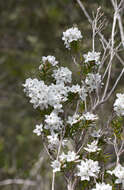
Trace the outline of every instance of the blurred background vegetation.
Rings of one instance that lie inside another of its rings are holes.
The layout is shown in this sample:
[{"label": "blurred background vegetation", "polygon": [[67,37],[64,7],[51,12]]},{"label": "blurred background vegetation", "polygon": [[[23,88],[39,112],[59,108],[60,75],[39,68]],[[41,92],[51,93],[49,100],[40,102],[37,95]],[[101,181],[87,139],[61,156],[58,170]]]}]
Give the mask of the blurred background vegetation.
[{"label": "blurred background vegetation", "polygon": [[[0,3],[0,181],[7,179],[36,179],[39,181],[38,186],[34,188],[36,190],[49,190],[51,183],[51,169],[49,165],[49,159],[43,149],[43,146],[40,138],[33,134],[32,131],[37,123],[40,122],[40,115],[38,111],[33,109],[32,106],[24,94],[22,85],[27,77],[36,77],[41,57],[43,56],[52,55],[56,56],[58,61],[60,61],[62,65],[67,65],[71,68],[72,61],[61,40],[62,32],[76,23],[84,36],[83,43],[84,54],[91,48],[91,27],[75,1],[67,0],[5,0],[1,0]],[[107,20],[108,20],[108,24],[104,31],[106,37],[108,40],[110,32],[112,17],[112,7],[109,0],[82,0],[90,15],[92,16],[93,11],[96,12],[97,7],[101,6]],[[0,190],[13,190],[24,189],[22,185],[10,185],[6,186],[0,186]],[[56,186],[56,189],[64,189],[63,179],[59,175]],[[118,75],[119,69],[118,66],[112,76],[112,79]],[[42,160],[39,160],[39,169],[35,164],[42,155]],[[120,84],[124,83],[124,79]],[[29,189],[34,189],[31,186]],[[101,51],[98,48],[97,51]]]}]

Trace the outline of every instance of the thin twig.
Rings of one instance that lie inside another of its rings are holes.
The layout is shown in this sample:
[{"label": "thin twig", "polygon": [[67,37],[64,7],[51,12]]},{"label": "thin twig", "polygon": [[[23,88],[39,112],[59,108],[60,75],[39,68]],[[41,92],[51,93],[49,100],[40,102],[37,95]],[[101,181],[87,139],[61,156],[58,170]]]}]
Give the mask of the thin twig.
[{"label": "thin twig", "polygon": [[[62,136],[61,134],[61,139],[60,140],[58,149],[57,156],[56,160],[58,161],[60,152],[61,151],[62,141]],[[55,172],[53,172],[52,183],[52,190],[54,190],[55,184]]]},{"label": "thin twig", "polygon": [[15,179],[8,179],[6,180],[0,181],[0,186],[2,186],[14,184],[20,184],[18,185],[24,184],[28,186],[36,186],[36,182],[31,180]]},{"label": "thin twig", "polygon": [[52,183],[52,190],[54,190],[55,182],[55,172],[53,172]]},{"label": "thin twig", "polygon": [[110,79],[111,73],[112,63],[114,55],[114,44],[115,30],[117,18],[117,11],[116,13],[117,9],[114,14],[113,23],[111,37],[111,46],[110,59],[110,63],[109,61],[110,66],[109,67],[107,80],[104,91],[102,98],[103,101],[105,97],[108,89]]},{"label": "thin twig", "polygon": [[[92,25],[92,20],[85,8],[83,4],[80,0],[77,0],[77,2],[79,5],[81,9],[84,13],[84,14],[88,20],[91,25]],[[112,47],[108,44],[108,42],[105,38],[101,32],[100,30],[98,33],[99,37],[103,40],[107,47],[107,44],[109,49]],[[119,60],[123,66],[124,66],[124,63],[120,56],[119,57],[118,53],[115,53],[116,56]],[[122,61],[120,61],[120,60],[121,60]]]},{"label": "thin twig", "polygon": [[105,99],[105,101],[107,101],[115,89],[118,83],[122,76],[124,72],[124,68],[123,68],[115,83],[111,90]]}]

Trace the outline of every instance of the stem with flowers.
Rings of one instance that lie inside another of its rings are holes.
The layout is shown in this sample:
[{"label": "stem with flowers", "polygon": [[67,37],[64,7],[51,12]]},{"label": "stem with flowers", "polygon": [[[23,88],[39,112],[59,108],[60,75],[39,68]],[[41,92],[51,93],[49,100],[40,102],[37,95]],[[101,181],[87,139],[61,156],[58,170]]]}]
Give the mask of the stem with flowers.
[{"label": "stem with flowers", "polygon": [[[120,161],[124,151],[123,123],[124,119],[124,93],[117,93],[117,97],[113,105],[112,115],[105,122],[105,127],[102,126],[99,111],[102,105],[106,103],[112,95],[120,80],[124,72],[124,68],[121,69],[120,73],[110,90],[110,82],[115,56],[124,67],[124,63],[118,54],[119,48],[123,48],[123,33],[122,22],[120,18],[120,12],[122,4],[114,0],[111,1],[114,8],[113,22],[109,43],[105,40],[101,32],[104,27],[103,13],[99,7],[93,21],[88,14],[83,4],[80,0],[77,0],[77,2],[88,19],[92,27],[93,35],[91,51],[85,53],[81,52],[80,47],[83,42],[83,37],[81,31],[76,27],[70,28],[63,32],[62,39],[67,50],[70,54],[75,67],[75,74],[77,71],[77,80],[73,80],[74,77],[72,72],[69,68],[60,66],[59,63],[54,56],[50,55],[42,57],[40,66],[39,67],[39,79],[35,78],[35,79],[28,78],[23,86],[24,86],[24,91],[29,98],[34,108],[42,111],[41,123],[36,125],[36,127],[33,131],[37,136],[41,136],[45,148],[50,158],[53,175],[52,181],[51,190],[55,190],[56,176],[58,172],[61,172],[65,178],[68,190],[75,190],[78,186],[82,188],[82,190],[112,190],[124,187],[124,167]],[[100,41],[102,44],[102,52],[96,52],[95,39],[97,35],[100,36]],[[120,41],[115,47],[116,29],[118,23],[121,36]],[[110,167],[111,163],[111,154],[116,160],[114,166]],[[109,146],[110,153],[108,154],[107,149]],[[113,153],[111,153],[111,148],[115,149]]]}]

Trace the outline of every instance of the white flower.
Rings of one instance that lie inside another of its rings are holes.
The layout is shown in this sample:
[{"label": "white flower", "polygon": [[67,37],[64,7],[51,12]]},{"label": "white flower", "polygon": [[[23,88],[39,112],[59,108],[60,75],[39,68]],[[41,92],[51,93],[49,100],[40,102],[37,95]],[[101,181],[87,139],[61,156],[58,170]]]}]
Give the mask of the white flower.
[{"label": "white flower", "polygon": [[63,139],[62,141],[62,145],[63,147],[67,146],[68,140],[67,139]]},{"label": "white flower", "polygon": [[62,161],[66,160],[67,156],[64,152],[59,156],[60,160],[61,161]]},{"label": "white flower", "polygon": [[100,128],[99,130],[94,130],[91,134],[92,137],[98,138],[102,136],[102,132]]},{"label": "white flower", "polygon": [[87,63],[91,61],[95,61],[95,64],[100,64],[99,60],[100,58],[100,54],[102,53],[98,52],[88,52],[88,54],[85,54],[83,55],[85,60],[85,63]]},{"label": "white flower", "polygon": [[68,89],[63,83],[59,84],[52,84],[49,86],[46,85],[45,86],[44,81],[40,81],[37,79],[33,79],[29,78],[28,80],[27,78],[25,84],[23,84],[24,88],[24,91],[26,94],[30,99],[30,103],[32,103],[34,108],[40,107],[40,108],[42,111],[45,107],[47,110],[48,106],[52,106],[56,112],[62,112],[62,105],[61,103],[66,101],[67,99],[68,93]]},{"label": "white flower", "polygon": [[22,85],[26,88],[26,89],[31,87],[34,86],[34,81],[37,81],[37,79],[33,79],[33,81],[31,78],[27,78],[29,79],[26,79],[25,84]]},{"label": "white flower", "polygon": [[83,148],[87,151],[90,152],[95,152],[101,150],[101,149],[97,147],[98,141],[94,141],[90,144],[87,144],[87,148]]},{"label": "white flower", "polygon": [[117,98],[114,104],[114,110],[118,116],[124,116],[124,94],[119,93],[115,96],[117,96]]},{"label": "white flower", "polygon": [[68,116],[68,118],[67,123],[71,125],[71,126],[79,121],[79,115],[77,114],[72,115],[74,116]]},{"label": "white flower", "polygon": [[97,89],[101,83],[101,75],[98,74],[100,73],[95,74],[91,73],[89,73],[86,78],[85,81],[86,84],[89,91],[89,92],[93,92],[92,91]]},{"label": "white flower", "polygon": [[60,167],[61,169],[61,164],[58,160],[54,160],[51,164],[51,165],[53,169],[53,171],[54,173],[61,170]]},{"label": "white flower", "polygon": [[64,83],[71,83],[72,77],[71,79],[72,73],[67,67],[61,67],[59,68],[55,70],[54,70],[52,75],[55,79],[57,84]]},{"label": "white flower", "polygon": [[[60,142],[59,137],[58,139],[58,134],[52,133],[52,134],[47,136],[48,141],[49,145],[49,148],[53,149],[51,148],[55,147],[58,147]],[[67,140],[63,139],[65,140],[62,140],[62,144],[63,148],[67,143]]]},{"label": "white flower", "polygon": [[120,165],[122,164],[118,164],[115,168],[115,169],[111,171],[109,170],[106,172],[112,175],[113,174],[119,179],[116,179],[115,183],[118,183],[116,184],[121,183],[122,183],[124,187],[124,167],[122,166]]},{"label": "white flower", "polygon": [[98,116],[93,114],[89,112],[88,112],[84,114],[83,115],[82,117],[86,120],[88,120],[93,121],[98,120]]},{"label": "white flower", "polygon": [[90,177],[94,177],[97,178],[97,174],[99,173],[100,169],[100,167],[98,165],[98,161],[94,161],[90,159],[88,160],[89,159],[84,160],[86,161],[82,160],[80,165],[77,165],[79,172],[78,171],[77,176],[80,176],[81,177],[81,181],[88,180],[89,182],[90,178]]},{"label": "white flower", "polygon": [[40,136],[43,130],[43,125],[41,123],[40,125],[36,125],[36,127],[33,131],[33,133],[36,133],[38,137],[39,136]]},{"label": "white flower", "polygon": [[74,161],[79,158],[79,155],[78,157],[74,151],[68,151],[68,155],[67,153],[66,158],[67,162],[71,162]]},{"label": "white flower", "polygon": [[30,97],[31,100],[30,101],[33,105],[33,106],[36,110],[37,106],[38,108],[39,106],[42,111],[44,108],[48,108],[48,89],[49,89],[47,85],[44,84],[44,81],[40,81],[36,79],[34,79],[28,78],[30,79],[26,79],[26,81],[24,85],[23,85],[25,89],[24,90],[24,91],[28,97]]},{"label": "white flower", "polygon": [[50,56],[43,56],[42,59],[42,63],[39,67],[39,69],[42,69],[43,67],[46,63],[47,62],[51,64],[52,66],[56,66],[58,63],[59,62],[55,60],[57,59],[53,56],[49,55]]},{"label": "white flower", "polygon": [[77,123],[78,122],[82,120],[86,120],[93,121],[98,120],[98,116],[93,114],[89,112],[86,113],[81,116],[79,114],[75,114],[72,116],[68,116],[68,118],[67,123],[71,125],[72,127],[72,125]]},{"label": "white flower", "polygon": [[50,135],[47,136],[48,140],[49,143],[54,146],[55,145],[56,146],[60,145],[59,144],[58,134],[52,133],[54,134]]},{"label": "white flower", "polygon": [[79,93],[81,90],[80,85],[76,84],[77,85],[72,85],[72,87],[68,87],[69,92],[75,93]]},{"label": "white flower", "polygon": [[91,189],[93,190],[112,190],[112,186],[108,185],[110,184],[105,184],[104,182],[102,183],[96,183],[96,188]]},{"label": "white flower", "polygon": [[66,48],[70,49],[70,44],[71,42],[80,40],[82,37],[80,30],[79,31],[77,27],[73,27],[69,29],[67,29],[64,33],[63,31],[63,35],[62,40],[63,40],[66,47]]},{"label": "white flower", "polygon": [[53,113],[52,111],[50,115],[45,115],[45,123],[46,123],[44,127],[46,129],[50,129],[52,131],[57,130],[58,131],[63,124],[63,123],[60,117],[58,117],[57,113],[53,111]]},{"label": "white flower", "polygon": [[71,162],[76,160],[80,157],[77,155],[76,154],[74,151],[68,151],[68,153],[67,154],[63,153],[59,156],[60,160],[62,161],[66,160],[64,161]]},{"label": "white flower", "polygon": [[67,100],[68,90],[66,86],[62,83],[60,84],[51,84],[49,87],[47,97],[48,104],[53,107],[54,107],[55,110],[59,112],[63,111],[62,110],[61,108],[62,108],[61,102],[65,102]]},{"label": "white flower", "polygon": [[85,86],[82,86],[79,93],[80,97],[82,101],[85,101],[88,94],[87,95],[87,90]]}]

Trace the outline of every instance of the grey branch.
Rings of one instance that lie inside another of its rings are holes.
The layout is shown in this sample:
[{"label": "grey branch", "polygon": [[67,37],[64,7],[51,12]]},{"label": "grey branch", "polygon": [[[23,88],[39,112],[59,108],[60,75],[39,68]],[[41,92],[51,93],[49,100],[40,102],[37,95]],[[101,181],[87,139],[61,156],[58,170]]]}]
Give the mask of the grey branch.
[{"label": "grey branch", "polygon": [[[77,0],[77,2],[79,5],[81,9],[84,13],[84,14],[88,20],[91,25],[92,25],[92,21],[93,22],[91,18],[85,8],[83,4],[80,0]],[[107,46],[109,47],[107,48],[111,48],[110,44],[108,42],[100,31],[98,33],[99,37],[103,40],[106,45]],[[123,66],[124,66],[124,62],[123,61],[117,52],[115,52],[115,54],[116,56]]]},{"label": "grey branch", "polygon": [[19,185],[24,184],[30,186],[35,186],[36,184],[36,182],[31,180],[15,179],[9,179],[1,181],[0,182],[0,186],[2,186],[14,184],[21,184]]}]

